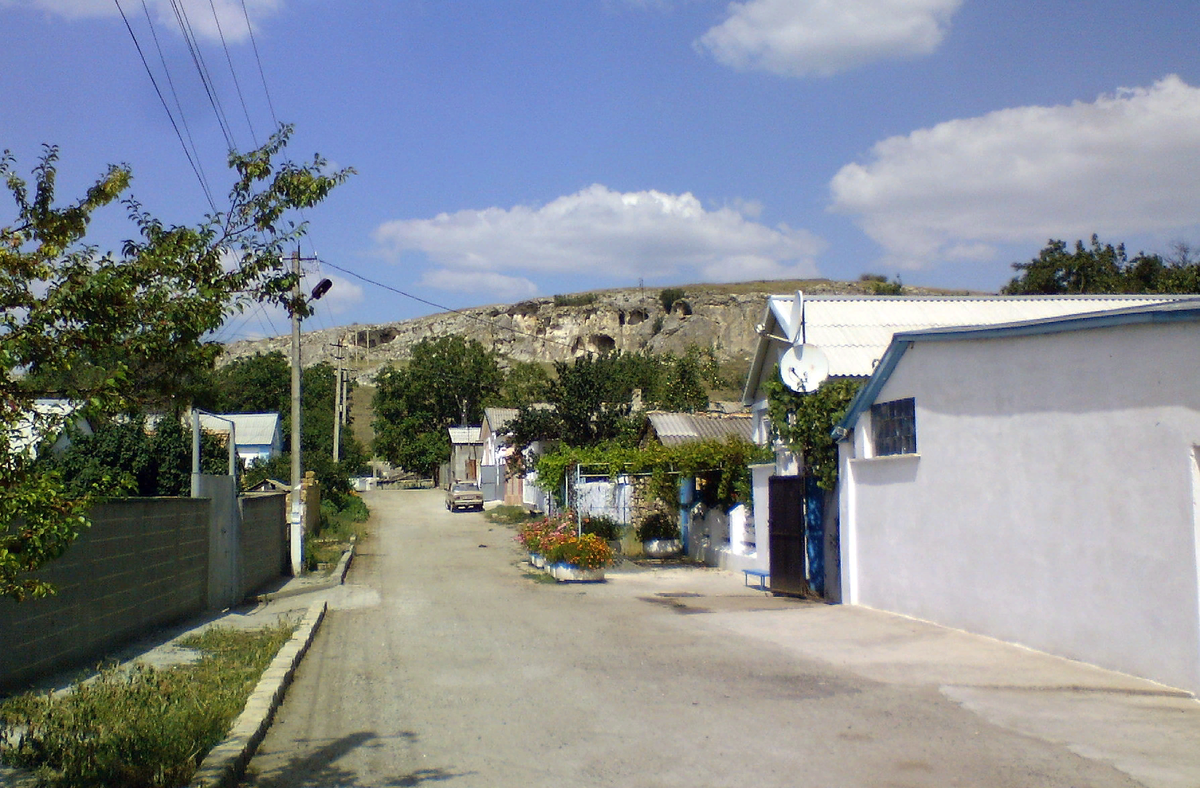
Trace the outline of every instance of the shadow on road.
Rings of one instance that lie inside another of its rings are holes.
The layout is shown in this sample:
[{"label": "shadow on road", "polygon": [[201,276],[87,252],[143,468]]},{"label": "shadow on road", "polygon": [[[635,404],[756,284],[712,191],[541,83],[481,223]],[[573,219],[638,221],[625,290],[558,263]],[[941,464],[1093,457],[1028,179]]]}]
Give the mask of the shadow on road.
[{"label": "shadow on road", "polygon": [[[361,731],[330,741],[312,751],[294,758],[277,771],[255,775],[248,775],[243,785],[252,785],[256,788],[327,788],[334,786],[341,788],[400,788],[444,781],[466,774],[438,768],[417,770],[409,773],[380,779],[374,776],[365,783],[356,771],[339,766],[338,761],[356,749],[383,746],[384,739],[398,739],[414,744],[418,737],[414,732],[405,731],[389,736],[380,736],[372,732]],[[301,747],[315,742],[296,741],[296,745]]]}]

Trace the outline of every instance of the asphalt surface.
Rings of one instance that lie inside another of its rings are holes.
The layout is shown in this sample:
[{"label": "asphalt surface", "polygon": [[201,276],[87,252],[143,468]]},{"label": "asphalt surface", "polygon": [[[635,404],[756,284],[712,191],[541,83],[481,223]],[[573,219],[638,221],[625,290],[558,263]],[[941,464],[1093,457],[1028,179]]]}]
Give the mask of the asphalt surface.
[{"label": "asphalt surface", "polygon": [[539,583],[512,539],[512,529],[488,524],[480,513],[447,513],[439,490],[367,493],[373,513],[372,535],[359,547],[345,585],[322,592],[330,608],[257,755],[250,763],[246,786],[613,786],[1200,786],[1200,705],[1184,692],[966,634],[872,611],[777,598],[743,587],[741,575],[701,568],[620,567],[601,585]]}]

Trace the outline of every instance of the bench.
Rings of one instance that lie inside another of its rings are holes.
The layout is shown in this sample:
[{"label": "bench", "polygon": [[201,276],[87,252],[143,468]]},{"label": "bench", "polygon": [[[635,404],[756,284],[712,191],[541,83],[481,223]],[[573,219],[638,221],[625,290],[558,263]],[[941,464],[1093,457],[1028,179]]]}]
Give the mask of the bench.
[{"label": "bench", "polygon": [[[770,575],[768,571],[760,569],[743,569],[744,575],[744,582],[745,586],[755,588],[759,590],[768,591],[766,583]],[[749,581],[751,577],[756,578],[756,584],[752,587]]]}]

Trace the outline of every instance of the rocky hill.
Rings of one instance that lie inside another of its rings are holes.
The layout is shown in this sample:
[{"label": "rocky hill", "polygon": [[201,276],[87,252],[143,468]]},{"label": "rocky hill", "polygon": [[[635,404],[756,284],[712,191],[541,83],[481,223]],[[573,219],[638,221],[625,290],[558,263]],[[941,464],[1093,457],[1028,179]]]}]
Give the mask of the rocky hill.
[{"label": "rocky hill", "polygon": [[[665,309],[658,289],[629,288],[533,299],[513,304],[471,308],[392,323],[365,326],[356,325],[303,333],[302,342],[303,366],[326,361],[334,363],[337,343],[342,342],[351,376],[366,383],[386,364],[407,360],[412,345],[424,337],[457,334],[473,338],[507,358],[523,361],[550,362],[572,359],[589,352],[617,351],[663,353],[682,353],[692,345],[713,349],[722,363],[737,366],[749,361],[756,344],[755,325],[763,319],[767,295],[801,290],[811,294],[871,294],[877,292],[879,283],[810,280],[802,281],[765,281],[720,285],[683,286],[684,296]],[[284,336],[261,340],[237,342],[227,346],[224,360],[275,350],[289,353],[290,337]],[[905,294],[928,294],[946,292],[905,287]]]}]

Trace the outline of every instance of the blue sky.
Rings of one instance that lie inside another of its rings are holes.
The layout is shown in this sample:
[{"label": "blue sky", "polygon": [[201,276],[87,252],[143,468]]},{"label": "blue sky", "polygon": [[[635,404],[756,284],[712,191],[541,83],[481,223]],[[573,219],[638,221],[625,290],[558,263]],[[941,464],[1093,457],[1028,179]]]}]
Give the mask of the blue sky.
[{"label": "blue sky", "polygon": [[[296,123],[292,157],[320,154],[359,173],[307,216],[312,232],[303,252],[440,305],[462,307],[593,288],[811,276],[853,280],[866,271],[901,277],[908,284],[996,290],[1050,238],[1123,240],[1131,250],[1168,252],[1173,241],[1200,242],[1200,2],[911,0],[614,0],[443,2],[396,0],[176,0],[189,18],[236,145],[248,149],[279,121]],[[135,197],[168,222],[195,222],[209,206],[113,0],[0,0],[0,149],[10,149],[27,174],[45,142],[61,146],[59,194],[74,197],[112,161],[132,165]],[[230,182],[224,163],[228,144],[202,88],[169,0],[120,0],[161,87],[169,73],[207,180],[219,203]],[[390,321],[430,313],[433,309],[323,265],[336,284],[317,316],[320,326]],[[108,248],[131,233],[118,206],[96,222],[94,238]],[[229,336],[283,331],[282,317],[256,313],[231,324]]]}]

